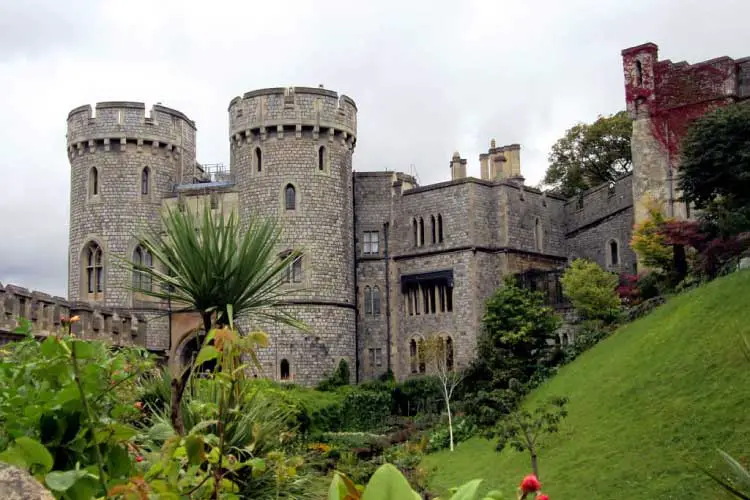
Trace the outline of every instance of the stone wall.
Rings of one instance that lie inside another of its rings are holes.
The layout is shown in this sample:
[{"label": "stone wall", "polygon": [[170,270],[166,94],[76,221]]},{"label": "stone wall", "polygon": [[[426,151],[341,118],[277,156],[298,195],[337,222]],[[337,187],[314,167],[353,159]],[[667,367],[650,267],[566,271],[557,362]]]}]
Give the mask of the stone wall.
[{"label": "stone wall", "polygon": [[32,334],[38,337],[44,337],[62,332],[61,318],[80,317],[80,321],[73,324],[72,331],[79,338],[103,340],[116,345],[146,345],[146,317],[126,309],[114,309],[95,304],[76,302],[70,302],[65,299],[10,284],[4,287],[0,283],[0,343],[19,338],[15,332],[26,319],[30,324]]},{"label": "stone wall", "polygon": [[[633,175],[629,174],[611,183],[606,183],[590,189],[566,202],[565,206],[566,218],[566,232],[568,256],[570,260],[574,258],[585,258],[593,261],[606,269],[620,273],[636,273],[636,256],[629,244],[632,236],[633,218]],[[617,245],[616,259],[613,263],[612,241]]]}]

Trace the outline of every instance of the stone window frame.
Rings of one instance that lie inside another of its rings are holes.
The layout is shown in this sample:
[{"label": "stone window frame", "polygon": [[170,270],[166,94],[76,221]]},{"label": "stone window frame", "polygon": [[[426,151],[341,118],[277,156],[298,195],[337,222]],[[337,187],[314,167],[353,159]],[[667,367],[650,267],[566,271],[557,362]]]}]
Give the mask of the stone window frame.
[{"label": "stone window frame", "polygon": [[437,243],[439,244],[444,242],[444,228],[442,215],[438,212],[437,219]]},{"label": "stone window frame", "polygon": [[382,293],[378,285],[365,285],[363,292],[363,296],[362,300],[363,304],[363,310],[364,316],[380,316],[382,311]]},{"label": "stone window frame", "polygon": [[256,174],[262,174],[264,170],[263,161],[264,163],[264,152],[260,145],[254,145],[251,155],[252,171]]},{"label": "stone window frame", "polygon": [[87,202],[101,202],[101,172],[99,167],[95,166],[91,166],[88,170],[86,180],[86,198]]},{"label": "stone window frame", "polygon": [[365,229],[363,232],[362,255],[380,255],[380,247],[379,243],[380,237],[380,231],[376,229]]},{"label": "stone window frame", "polygon": [[[322,142],[316,144],[315,165],[315,172],[319,174],[330,174],[331,168],[331,151],[329,146]],[[321,163],[321,158],[322,160],[322,166]]]},{"label": "stone window frame", "polygon": [[150,197],[152,190],[152,170],[147,164],[140,169],[140,174],[139,178],[140,182],[140,194],[142,198]]},{"label": "stone window frame", "polygon": [[[281,279],[284,287],[291,289],[300,289],[308,287],[310,282],[310,263],[308,253],[300,249],[299,251],[300,255],[285,269],[281,273]],[[286,249],[278,254],[279,260],[285,259],[292,253],[293,249]],[[298,272],[301,278],[296,281],[295,276]]]},{"label": "stone window frame", "polygon": [[[87,235],[78,252],[79,272],[79,296],[81,300],[95,302],[101,302],[106,298],[107,284],[107,258],[108,252],[107,247],[102,238],[98,236]],[[90,247],[95,246],[99,249],[100,254],[99,265],[95,261],[92,267],[88,264]],[[100,291],[95,284],[93,293],[88,291],[90,282],[89,269],[91,269],[96,284],[96,277],[97,269],[100,269]]]},{"label": "stone window frame", "polygon": [[533,235],[534,247],[535,251],[540,253],[544,251],[544,229],[543,224],[540,217],[536,216],[534,219]]},{"label": "stone window frame", "polygon": [[[157,303],[161,300],[147,295],[137,291],[135,274],[136,275],[137,271],[133,270],[131,277],[131,299],[132,307],[143,307],[141,306],[153,307],[153,303]],[[132,239],[127,249],[127,254],[131,257],[133,262],[136,262],[136,251],[140,248],[142,252],[145,251],[139,241],[135,239]],[[157,260],[151,254],[151,268],[159,268],[164,271],[163,266],[160,266]],[[154,284],[152,281],[151,286],[153,291]],[[164,285],[160,285],[163,291]]]},{"label": "stone window frame", "polygon": [[423,247],[424,245],[425,240],[424,235],[425,235],[424,226],[424,219],[421,215],[418,219],[418,225],[419,247]]},{"label": "stone window frame", "polygon": [[[606,263],[609,268],[615,268],[620,266],[622,261],[622,246],[617,238],[609,238],[606,243],[605,248]],[[615,252],[612,252],[613,247],[611,246],[614,244],[614,248]],[[613,255],[617,257],[617,260],[613,259]]]},{"label": "stone window frame", "polygon": [[426,373],[426,364],[424,358],[424,338],[420,335],[414,335],[407,341],[408,348],[407,352],[409,353],[409,370],[411,374],[422,374]]},{"label": "stone window frame", "polygon": [[416,217],[413,217],[411,221],[411,226],[413,235],[412,240],[413,238],[413,245],[414,249],[419,247],[418,226],[418,222]]},{"label": "stone window frame", "polygon": [[[295,181],[291,179],[286,179],[282,181],[279,195],[280,197],[279,209],[281,214],[287,216],[292,216],[300,214],[301,212],[300,208],[302,203],[302,193]],[[294,208],[290,209],[287,209],[286,191],[290,185],[294,190]]]}]

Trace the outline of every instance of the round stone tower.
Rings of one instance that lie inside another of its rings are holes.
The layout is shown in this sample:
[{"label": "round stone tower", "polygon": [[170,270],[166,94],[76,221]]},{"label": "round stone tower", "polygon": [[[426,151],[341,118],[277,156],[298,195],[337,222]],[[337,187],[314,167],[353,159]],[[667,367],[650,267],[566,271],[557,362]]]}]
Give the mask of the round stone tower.
[{"label": "round stone tower", "polygon": [[309,333],[278,325],[251,325],[264,328],[271,335],[271,345],[260,354],[266,377],[306,384],[315,383],[334,370],[341,359],[346,359],[353,373],[356,350],[356,313],[355,309],[352,156],[356,140],[356,105],[350,98],[322,88],[295,87],[254,90],[232,100],[229,107],[231,163],[239,194],[240,216],[245,221],[254,216],[273,216],[280,221],[283,231],[277,255],[296,249],[302,252],[301,260],[293,265],[285,277],[291,291],[289,311],[311,328]]},{"label": "round stone tower", "polygon": [[151,349],[165,349],[169,343],[167,320],[160,304],[129,289],[135,284],[140,287],[151,286],[123,268],[117,257],[137,260],[151,265],[151,257],[137,247],[135,235],[160,225],[160,209],[163,198],[173,192],[173,186],[181,181],[184,171],[188,176],[195,164],[195,124],[181,112],[156,104],[147,117],[144,104],[135,102],[102,102],[95,105],[95,115],[90,104],[76,108],[69,113],[67,124],[67,144],[71,173],[68,294],[71,301],[94,302],[113,309],[123,315],[132,313],[143,316],[148,322],[146,338],[140,341]]}]

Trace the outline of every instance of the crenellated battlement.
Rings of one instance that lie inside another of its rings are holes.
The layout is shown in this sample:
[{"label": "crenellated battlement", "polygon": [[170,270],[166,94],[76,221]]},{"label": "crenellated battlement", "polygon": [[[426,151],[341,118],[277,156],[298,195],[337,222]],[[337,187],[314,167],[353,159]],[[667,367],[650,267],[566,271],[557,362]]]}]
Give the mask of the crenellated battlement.
[{"label": "crenellated battlement", "polygon": [[357,109],[355,102],[346,95],[339,96],[336,92],[322,88],[300,87],[279,88],[258,89],[235,98],[229,103],[230,130],[233,146],[267,140],[270,136],[281,140],[286,137],[300,138],[304,135],[311,135],[315,139],[327,137],[331,141],[338,140],[352,149],[356,143]]},{"label": "crenellated battlement", "polygon": [[125,310],[114,309],[82,302],[70,302],[63,298],[36,291],[31,291],[25,288],[10,284],[4,287],[0,283],[0,344],[5,339],[12,339],[15,331],[22,323],[23,318],[30,321],[33,335],[43,337],[62,331],[61,318],[79,317],[80,321],[73,324],[72,331],[78,337],[105,341],[115,345],[145,345],[147,323],[144,317]]},{"label": "crenellated battlement", "polygon": [[82,155],[87,152],[92,153],[99,151],[127,151],[130,145],[136,151],[142,151],[145,145],[155,153],[160,152],[166,155],[178,155],[184,151],[194,157],[196,127],[194,122],[180,111],[157,104],[153,106],[147,115],[145,103],[125,101],[98,102],[93,109],[91,105],[85,105],[75,108],[69,113],[67,123],[67,140],[69,156]]}]

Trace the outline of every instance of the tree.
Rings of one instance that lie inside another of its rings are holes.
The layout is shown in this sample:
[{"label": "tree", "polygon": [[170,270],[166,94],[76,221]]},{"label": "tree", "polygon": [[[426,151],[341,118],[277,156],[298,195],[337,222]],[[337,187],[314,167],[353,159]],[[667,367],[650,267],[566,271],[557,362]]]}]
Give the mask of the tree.
[{"label": "tree", "polygon": [[452,422],[452,413],[450,403],[455,390],[464,378],[463,373],[454,369],[454,367],[452,347],[447,345],[446,339],[438,336],[434,336],[425,340],[422,348],[425,362],[434,369],[434,374],[440,384],[444,402],[445,402],[448,420],[450,451],[454,451],[454,442]]},{"label": "tree", "polygon": [[631,149],[630,140],[632,132],[632,121],[624,110],[613,115],[600,117],[592,124],[578,123],[566,131],[565,135],[554,144],[548,158],[550,163],[543,182],[552,185],[554,189],[564,196],[573,196],[579,191],[613,180],[631,171]]},{"label": "tree", "polygon": [[509,276],[487,301],[485,313],[482,319],[481,332],[477,342],[477,354],[466,376],[471,379],[471,387],[476,392],[477,404],[469,405],[470,411],[478,416],[478,425],[495,424],[497,411],[501,412],[506,396],[499,393],[508,389],[514,380],[517,384],[526,384],[541,368],[548,350],[548,342],[554,338],[554,333],[562,322],[551,308],[545,305],[541,293],[519,287],[514,278]]},{"label": "tree", "polygon": [[708,218],[719,224],[721,232],[734,234],[750,228],[750,139],[750,106],[740,103],[721,107],[697,119],[689,128],[681,144],[681,161],[678,180],[679,186],[685,200],[689,200],[698,210],[705,210]]},{"label": "tree", "polygon": [[529,451],[531,464],[535,477],[539,478],[537,446],[540,437],[546,434],[556,433],[559,429],[559,424],[567,414],[566,406],[568,399],[563,397],[556,397],[535,408],[533,412],[523,409],[511,412],[499,421],[496,427],[488,434],[499,439],[495,449],[499,452],[509,445],[518,452]]},{"label": "tree", "polygon": [[670,218],[665,218],[661,211],[658,207],[654,206],[649,208],[649,218],[638,224],[633,229],[633,235],[630,243],[631,247],[636,253],[644,266],[660,270],[666,273],[670,273],[672,268],[672,252],[662,231],[668,223],[674,220]]},{"label": "tree", "polygon": [[[276,257],[276,245],[281,231],[273,219],[250,219],[247,227],[241,227],[235,213],[226,218],[223,214],[213,217],[207,205],[201,217],[188,211],[168,210],[162,217],[164,231],[158,230],[137,237],[139,243],[154,259],[154,267],[128,261],[126,266],[149,277],[153,284],[150,288],[137,290],[143,294],[169,302],[177,307],[177,311],[197,311],[201,315],[205,332],[211,331],[213,325],[226,326],[232,310],[235,318],[249,318],[283,323],[304,330],[306,326],[282,309],[287,292],[283,289],[283,272],[298,256],[299,252],[292,252],[282,260]],[[183,393],[192,372],[192,366],[188,366],[181,374],[173,374],[172,385],[171,417],[174,428],[180,435],[185,431],[181,416],[181,402]]]},{"label": "tree", "polygon": [[619,283],[618,276],[601,268],[598,264],[584,259],[576,259],[564,273],[561,280],[564,295],[571,300],[574,307],[585,319],[598,319],[610,321],[616,317],[621,305],[620,299],[617,293],[617,287]]}]

